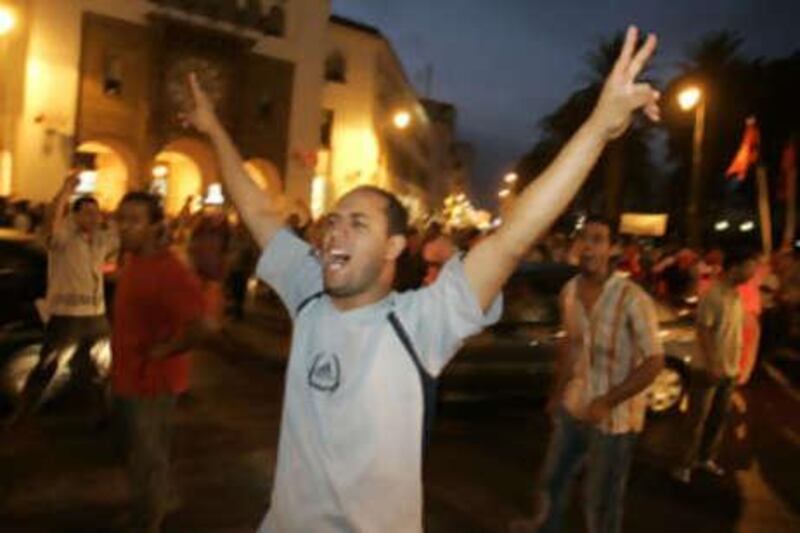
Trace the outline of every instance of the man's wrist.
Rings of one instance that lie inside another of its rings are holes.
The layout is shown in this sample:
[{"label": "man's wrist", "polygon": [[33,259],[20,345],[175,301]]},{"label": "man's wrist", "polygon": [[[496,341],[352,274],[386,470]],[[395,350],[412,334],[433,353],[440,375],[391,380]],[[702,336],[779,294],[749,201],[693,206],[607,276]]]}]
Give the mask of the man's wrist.
[{"label": "man's wrist", "polygon": [[601,116],[598,112],[597,108],[595,108],[582,127],[587,135],[596,139],[596,141],[606,145],[612,138],[612,129],[605,124]]}]

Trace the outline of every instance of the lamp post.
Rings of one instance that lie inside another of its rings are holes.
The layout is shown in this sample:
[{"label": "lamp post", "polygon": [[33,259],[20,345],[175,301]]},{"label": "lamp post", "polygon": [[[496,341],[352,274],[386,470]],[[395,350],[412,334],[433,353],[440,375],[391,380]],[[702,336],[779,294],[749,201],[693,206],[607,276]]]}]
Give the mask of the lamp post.
[{"label": "lamp post", "polygon": [[702,233],[702,226],[700,208],[703,190],[702,175],[702,148],[705,126],[706,100],[701,90],[695,86],[691,86],[678,93],[678,103],[682,110],[686,111],[695,110],[695,116],[693,138],[692,164],[687,218],[688,228],[688,244],[693,247],[701,245]]}]

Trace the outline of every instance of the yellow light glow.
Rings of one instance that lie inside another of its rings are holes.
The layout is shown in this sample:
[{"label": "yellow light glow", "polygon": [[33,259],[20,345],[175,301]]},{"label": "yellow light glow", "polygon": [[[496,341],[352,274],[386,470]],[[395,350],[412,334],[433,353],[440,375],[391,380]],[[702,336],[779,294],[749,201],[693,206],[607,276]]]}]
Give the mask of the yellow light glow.
[{"label": "yellow light glow", "polygon": [[169,173],[169,167],[165,164],[161,163],[155,165],[152,170],[152,176],[155,178],[166,178]]},{"label": "yellow light glow", "polygon": [[317,175],[312,179],[311,186],[311,208],[312,216],[315,220],[324,214],[326,198],[325,199],[326,191],[326,182],[325,177],[321,175]]},{"label": "yellow light glow", "polygon": [[0,36],[8,33],[12,31],[16,25],[16,17],[14,12],[10,8],[6,7],[0,6]]},{"label": "yellow light glow", "polygon": [[213,183],[208,186],[207,194],[203,202],[207,205],[223,205],[225,201],[224,195],[222,191],[222,186],[218,183]]},{"label": "yellow light glow", "polygon": [[504,178],[505,183],[510,184],[511,184],[515,183],[518,179],[518,175],[514,172],[509,172],[511,173],[506,174]]},{"label": "yellow light glow", "polygon": [[511,193],[512,192],[508,189],[502,189],[498,194],[498,195],[500,198],[504,198],[508,197]]},{"label": "yellow light glow", "polygon": [[11,150],[2,150],[0,153],[0,196],[10,196],[12,192],[12,182],[13,156]]},{"label": "yellow light glow", "polygon": [[690,110],[696,106],[700,100],[702,94],[699,88],[693,86],[685,89],[678,94],[678,102],[682,110],[686,111]]},{"label": "yellow light glow", "polygon": [[407,128],[410,124],[411,120],[411,116],[409,112],[405,111],[399,111],[394,114],[393,119],[393,123],[395,127],[401,130]]}]

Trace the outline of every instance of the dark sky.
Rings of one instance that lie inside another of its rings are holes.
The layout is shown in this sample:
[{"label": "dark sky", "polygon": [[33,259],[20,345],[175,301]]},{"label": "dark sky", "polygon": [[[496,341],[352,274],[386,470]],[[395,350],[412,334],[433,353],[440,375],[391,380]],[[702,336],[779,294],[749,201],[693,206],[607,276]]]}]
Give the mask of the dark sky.
[{"label": "dark sky", "polygon": [[455,103],[458,108],[460,137],[475,144],[478,158],[473,179],[473,193],[479,202],[490,207],[502,176],[536,140],[538,120],[559,105],[571,92],[583,84],[588,74],[584,57],[599,42],[632,23],[659,35],[660,46],[652,74],[666,81],[689,46],[711,30],[728,29],[739,31],[745,39],[743,51],[748,56],[779,57],[800,49],[800,0],[556,0],[332,0],[332,12],[378,27],[392,42],[420,94],[424,95],[424,71],[427,64],[435,66],[431,97]]}]

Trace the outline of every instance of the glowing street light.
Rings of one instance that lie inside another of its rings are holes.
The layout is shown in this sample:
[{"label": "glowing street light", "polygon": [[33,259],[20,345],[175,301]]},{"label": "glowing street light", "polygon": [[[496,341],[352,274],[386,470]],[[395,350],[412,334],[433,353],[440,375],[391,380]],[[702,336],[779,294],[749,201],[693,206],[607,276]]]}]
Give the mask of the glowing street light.
[{"label": "glowing street light", "polygon": [[755,224],[753,221],[749,220],[742,223],[739,227],[740,232],[744,233],[753,231],[755,228]]},{"label": "glowing street light", "polygon": [[505,183],[510,185],[515,183],[518,179],[518,175],[514,172],[510,172],[504,176],[504,181]]},{"label": "glowing street light", "polygon": [[685,89],[678,94],[678,103],[682,110],[687,111],[693,109],[700,101],[702,94],[699,88],[694,86],[692,86]]},{"label": "glowing street light", "polygon": [[16,25],[16,17],[14,12],[9,8],[4,6],[0,6],[0,36],[4,35],[12,31]]},{"label": "glowing street light", "polygon": [[406,129],[410,125],[411,121],[411,116],[409,112],[405,111],[399,111],[394,114],[393,119],[393,123],[396,128],[401,130]]},{"label": "glowing street light", "polygon": [[511,193],[510,189],[506,188],[505,188],[500,191],[499,190],[498,196],[502,199],[507,198]]}]

